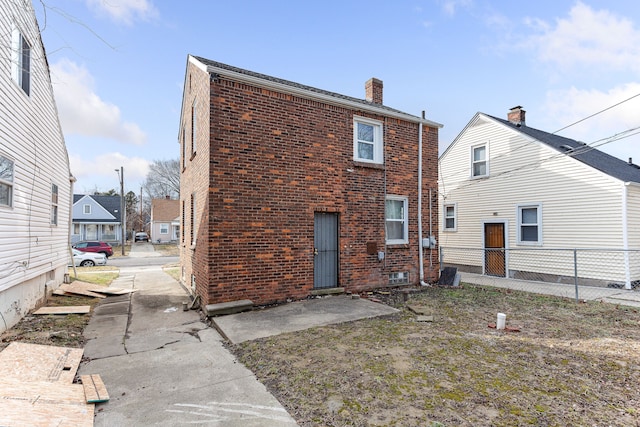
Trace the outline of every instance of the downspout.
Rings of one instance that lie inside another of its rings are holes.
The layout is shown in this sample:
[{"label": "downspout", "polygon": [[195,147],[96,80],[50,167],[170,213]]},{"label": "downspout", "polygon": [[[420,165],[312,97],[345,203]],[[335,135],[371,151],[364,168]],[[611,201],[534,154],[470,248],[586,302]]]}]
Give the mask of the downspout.
[{"label": "downspout", "polygon": [[[419,264],[420,285],[427,286],[427,285],[424,281],[424,257],[422,243],[423,238],[422,221],[422,150],[423,140],[422,136],[423,132],[423,124],[421,120],[419,124],[418,147],[418,232]],[[422,111],[422,119],[424,119],[425,111]]]},{"label": "downspout", "polygon": [[629,259],[628,226],[628,199],[628,188],[629,182],[623,183],[622,202],[622,225],[624,258],[625,278],[625,289],[631,290],[630,265]]},{"label": "downspout", "polygon": [[71,234],[73,230],[73,215],[74,185],[77,180],[71,173],[69,178],[70,182],[70,201],[69,220],[68,245],[70,260],[73,270],[74,274],[74,278],[77,279],[78,277],[77,271],[73,257],[72,245],[71,238]]}]

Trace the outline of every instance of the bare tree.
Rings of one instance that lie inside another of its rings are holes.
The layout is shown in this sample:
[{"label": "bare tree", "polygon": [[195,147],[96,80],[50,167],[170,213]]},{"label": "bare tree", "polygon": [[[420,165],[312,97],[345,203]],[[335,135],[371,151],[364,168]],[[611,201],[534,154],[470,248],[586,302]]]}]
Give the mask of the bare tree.
[{"label": "bare tree", "polygon": [[178,199],[180,191],[180,167],[178,158],[169,160],[154,160],[150,166],[150,170],[143,185],[144,191],[148,200],[160,198],[164,198],[168,196],[173,199]]}]

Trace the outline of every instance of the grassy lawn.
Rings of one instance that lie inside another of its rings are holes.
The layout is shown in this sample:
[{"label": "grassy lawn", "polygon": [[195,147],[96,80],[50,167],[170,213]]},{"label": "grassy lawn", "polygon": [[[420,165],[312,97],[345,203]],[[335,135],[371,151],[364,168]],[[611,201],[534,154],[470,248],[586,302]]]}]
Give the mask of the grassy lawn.
[{"label": "grassy lawn", "polygon": [[[234,352],[280,400],[301,426],[640,426],[640,315],[637,310],[603,303],[577,304],[571,300],[498,289],[466,285],[459,288],[427,288],[410,296],[405,305],[400,297],[394,300],[401,312],[390,317],[372,319],[290,333],[231,346]],[[521,332],[507,332],[489,328],[499,311],[507,314],[507,327],[517,328]],[[433,317],[433,322],[418,322],[416,315],[406,304]]]}]

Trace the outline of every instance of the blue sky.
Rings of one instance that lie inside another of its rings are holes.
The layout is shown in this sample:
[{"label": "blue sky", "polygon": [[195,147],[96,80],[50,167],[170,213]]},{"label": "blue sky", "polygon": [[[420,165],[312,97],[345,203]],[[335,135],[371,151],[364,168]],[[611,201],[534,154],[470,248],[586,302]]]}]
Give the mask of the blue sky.
[{"label": "blue sky", "polygon": [[[58,108],[78,193],[120,188],[115,168],[125,168],[125,190],[139,192],[150,162],[179,157],[177,137],[186,58],[190,54],[350,96],[364,98],[364,82],[374,76],[384,81],[384,104],[418,116],[424,109],[428,119],[444,124],[440,132],[440,150],[446,149],[477,111],[504,118],[510,108],[521,104],[527,112],[527,125],[552,132],[640,93],[640,8],[636,0],[602,1],[598,0],[517,2],[468,0],[324,1],[110,0],[43,0],[33,2],[48,55]],[[640,126],[640,96],[559,133],[564,136],[599,145],[600,149],[625,160],[631,157],[640,164],[640,136],[611,141],[606,138]]]}]

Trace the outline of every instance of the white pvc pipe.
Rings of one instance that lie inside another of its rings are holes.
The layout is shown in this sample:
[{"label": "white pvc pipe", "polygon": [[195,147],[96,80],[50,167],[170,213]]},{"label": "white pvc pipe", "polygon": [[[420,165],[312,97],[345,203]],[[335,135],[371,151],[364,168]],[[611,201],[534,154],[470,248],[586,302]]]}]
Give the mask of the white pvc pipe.
[{"label": "white pvc pipe", "polygon": [[418,236],[419,258],[419,268],[420,284],[424,286],[427,285],[424,281],[424,259],[422,243],[423,238],[422,221],[422,146],[423,142],[422,138],[423,128],[423,123],[419,122],[418,149]]}]

